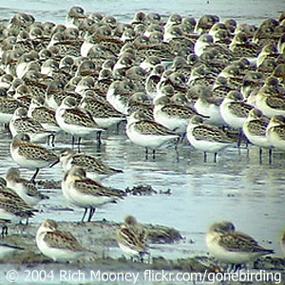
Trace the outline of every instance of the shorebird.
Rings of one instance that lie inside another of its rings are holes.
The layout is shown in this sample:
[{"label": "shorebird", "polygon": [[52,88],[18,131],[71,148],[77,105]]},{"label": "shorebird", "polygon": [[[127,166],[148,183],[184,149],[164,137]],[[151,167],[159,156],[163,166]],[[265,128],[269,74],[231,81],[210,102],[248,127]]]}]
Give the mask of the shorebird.
[{"label": "shorebird", "polygon": [[128,119],[126,130],[127,135],[132,142],[138,145],[146,147],[146,158],[148,158],[148,150],[149,148],[153,150],[153,158],[155,158],[155,150],[160,147],[170,142],[171,141],[176,140],[180,137],[176,133],[171,131],[167,128],[160,124],[150,120],[146,119],[142,111],[135,111]]},{"label": "shorebird", "polygon": [[253,238],[248,235],[241,232],[235,231],[234,225],[230,222],[219,222],[221,223],[216,223],[211,226],[206,236],[206,242],[210,253],[219,261],[223,263],[230,264],[235,271],[241,268],[242,265],[255,260],[259,257],[265,255],[272,254],[274,251],[270,249],[267,249],[259,245]]},{"label": "shorebird", "polygon": [[0,123],[4,124],[8,124],[12,118],[14,113],[21,105],[20,101],[17,100],[12,97],[4,96],[0,96]]},{"label": "shorebird", "polygon": [[122,251],[133,259],[134,257],[138,257],[142,263],[144,255],[150,255],[146,241],[147,241],[147,231],[143,227],[143,226],[138,224],[136,219],[132,216],[127,216],[124,221],[124,222],[117,231],[117,242]]},{"label": "shorebird", "polygon": [[110,175],[123,172],[122,170],[113,168],[103,162],[94,156],[83,153],[76,153],[71,149],[65,149],[60,152],[60,160],[62,167],[64,171],[65,172],[69,171],[72,167],[77,166],[83,168],[86,172],[88,177],[92,178],[97,176],[101,176]]},{"label": "shorebird", "polygon": [[262,161],[262,148],[268,148],[269,150],[269,162],[271,163],[272,152],[271,145],[266,134],[266,130],[269,123],[269,118],[265,117],[260,110],[253,108],[249,113],[247,118],[244,122],[243,127],[243,132],[249,142],[259,147],[259,154],[260,164]]},{"label": "shorebird", "polygon": [[6,224],[8,221],[17,223],[18,221],[20,224],[23,219],[26,219],[26,225],[29,218],[34,216],[35,209],[30,206],[13,190],[7,187],[7,183],[5,179],[0,178],[0,218],[1,222],[4,222],[4,226],[2,228],[2,236],[7,235],[8,229]]},{"label": "shorebird", "polygon": [[204,151],[204,162],[208,161],[207,160],[207,152],[211,152],[214,153],[214,162],[216,162],[217,153],[227,147],[233,145],[237,138],[234,138],[224,131],[215,126],[203,123],[203,119],[200,117],[195,115],[191,119],[187,128],[187,138],[191,145],[195,148]]},{"label": "shorebird", "polygon": [[10,188],[16,192],[28,205],[33,206],[37,205],[41,200],[50,198],[48,196],[41,194],[33,183],[21,177],[21,175],[19,169],[15,168],[9,168],[6,174],[7,187]]},{"label": "shorebird", "polygon": [[164,96],[155,101],[154,110],[153,115],[156,122],[162,125],[172,131],[178,134],[182,134],[185,133],[190,119],[195,115],[199,115],[193,108],[179,105],[172,103],[168,97]]},{"label": "shorebird", "polygon": [[89,95],[85,95],[80,105],[83,109],[89,113],[100,128],[107,129],[111,127],[112,125],[117,124],[125,120],[125,115],[124,115],[116,110],[109,102],[104,99],[103,101],[100,97],[100,99],[92,94]]},{"label": "shorebird", "polygon": [[15,112],[12,118],[9,123],[9,128],[14,138],[16,135],[25,133],[26,134],[30,136],[31,142],[36,142],[41,141],[45,138],[49,137],[53,135],[53,133],[45,129],[44,128],[38,121],[33,119],[33,118],[28,117],[28,111],[27,109],[23,107],[19,107]]},{"label": "shorebird", "polygon": [[30,181],[34,182],[36,177],[41,169],[42,168],[53,165],[59,162],[58,156],[50,150],[39,145],[30,142],[30,137],[26,134],[19,134],[14,137],[10,146],[10,152],[12,157],[14,161],[22,167],[30,169],[36,169],[34,174]]},{"label": "shorebird", "polygon": [[256,107],[263,112],[263,114],[270,118],[276,115],[280,115],[285,116],[285,92],[284,88],[280,84],[277,78],[273,77],[268,77],[265,82],[263,86],[259,90],[256,96]]},{"label": "shorebird", "polygon": [[277,149],[284,151],[285,151],[285,117],[283,116],[273,116],[270,120],[266,130],[266,136],[270,144]]},{"label": "shorebird", "polygon": [[77,106],[75,99],[71,97],[68,97],[64,99],[59,107],[56,111],[56,119],[58,124],[62,130],[72,135],[72,145],[74,147],[75,137],[78,137],[78,147],[80,150],[80,145],[81,137],[85,137],[95,132],[101,131],[105,130],[98,126],[91,116],[91,115],[79,108]]},{"label": "shorebird", "polygon": [[83,216],[81,220],[83,222],[89,208],[90,210],[89,215],[87,221],[90,222],[94,214],[95,214],[96,208],[108,203],[116,203],[117,200],[123,198],[123,193],[104,186],[100,183],[87,177],[86,172],[83,168],[75,166],[65,174],[65,176],[62,182],[62,188],[63,194],[67,201],[76,206],[85,209]]},{"label": "shorebird", "polygon": [[89,253],[89,250],[85,249],[79,242],[72,234],[71,232],[61,231],[58,228],[58,224],[53,220],[48,219],[43,222],[38,229],[36,236],[36,243],[38,248],[42,254],[52,259],[56,262],[67,262],[71,261],[76,260],[82,256]]}]

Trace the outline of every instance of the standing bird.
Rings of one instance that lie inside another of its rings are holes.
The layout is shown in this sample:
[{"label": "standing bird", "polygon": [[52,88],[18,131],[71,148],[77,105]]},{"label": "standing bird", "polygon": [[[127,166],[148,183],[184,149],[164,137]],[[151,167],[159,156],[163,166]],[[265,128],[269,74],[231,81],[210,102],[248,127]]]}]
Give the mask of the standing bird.
[{"label": "standing bird", "polygon": [[100,128],[95,122],[90,114],[78,108],[75,99],[71,97],[68,97],[64,99],[59,107],[56,111],[56,119],[58,124],[62,130],[72,135],[72,146],[74,146],[75,141],[75,137],[78,137],[78,147],[80,147],[81,136],[82,137],[88,136],[94,132],[102,131],[105,129]]},{"label": "standing bird", "polygon": [[233,145],[236,139],[231,136],[221,129],[217,127],[203,123],[203,119],[198,116],[193,116],[191,119],[187,128],[187,138],[191,145],[195,148],[204,151],[204,162],[208,161],[207,160],[207,152],[211,152],[214,153],[214,162],[216,162],[217,153],[227,147]]},{"label": "standing bird", "polygon": [[264,248],[257,243],[253,238],[248,235],[241,232],[235,231],[235,226],[230,222],[219,222],[221,223],[216,223],[211,226],[206,236],[206,242],[210,253],[218,260],[223,263],[230,264],[235,271],[241,268],[242,265],[255,260],[259,257],[265,255],[271,254],[274,252],[273,250]]},{"label": "standing bird", "polygon": [[42,146],[30,142],[30,137],[26,134],[19,134],[14,137],[10,146],[10,152],[12,157],[14,161],[22,167],[30,169],[34,169],[36,170],[32,178],[31,177],[31,182],[34,182],[36,177],[39,173],[40,169],[49,166],[51,166],[59,162],[57,155],[50,150]]},{"label": "standing bird", "polygon": [[62,189],[64,197],[73,205],[85,209],[84,214],[81,221],[83,222],[89,208],[90,210],[88,220],[86,221],[90,222],[94,214],[95,214],[96,208],[108,203],[116,203],[117,200],[123,198],[123,193],[104,186],[100,183],[94,180],[90,179],[86,177],[86,171],[82,168],[74,166],[71,170],[66,173],[64,178],[62,182]]},{"label": "standing bird", "polygon": [[260,164],[262,161],[262,148],[268,148],[269,150],[269,162],[271,162],[271,158],[272,152],[271,145],[266,134],[266,130],[269,122],[268,118],[264,116],[260,110],[254,108],[249,112],[248,116],[243,125],[243,132],[249,142],[259,147],[259,154]]},{"label": "standing bird", "polygon": [[162,125],[153,121],[146,119],[144,115],[141,111],[136,111],[128,118],[128,122],[126,127],[126,131],[127,135],[132,142],[138,145],[144,146],[146,149],[146,159],[148,156],[148,150],[149,148],[153,150],[153,158],[155,158],[155,150],[160,147],[174,140],[179,138],[179,136]]},{"label": "standing bird", "polygon": [[15,168],[9,168],[6,175],[7,187],[10,188],[16,192],[28,205],[33,206],[37,205],[40,201],[44,199],[50,198],[40,193],[37,189],[35,185],[31,182],[21,177],[21,175],[19,169]]},{"label": "standing bird", "polygon": [[103,176],[110,175],[123,172],[122,170],[113,168],[108,165],[107,165],[97,158],[95,156],[89,155],[85,153],[76,153],[71,149],[65,149],[61,151],[60,156],[60,160],[62,167],[64,171],[65,172],[69,171],[72,167],[77,166],[83,168],[86,172],[88,177],[92,178],[97,176]]}]

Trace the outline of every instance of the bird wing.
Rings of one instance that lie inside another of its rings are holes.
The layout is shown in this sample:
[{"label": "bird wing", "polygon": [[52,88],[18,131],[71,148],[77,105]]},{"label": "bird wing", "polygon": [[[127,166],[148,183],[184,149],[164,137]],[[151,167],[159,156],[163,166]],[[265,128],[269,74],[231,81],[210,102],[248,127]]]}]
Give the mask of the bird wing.
[{"label": "bird wing", "polygon": [[47,149],[42,146],[35,144],[34,144],[27,142],[22,142],[22,143],[19,147],[19,154],[24,156],[28,159],[33,160],[37,160],[39,159],[47,161],[52,161],[50,162],[57,160],[58,158],[53,152]]},{"label": "bird wing", "polygon": [[41,123],[53,123],[54,125],[58,125],[57,124],[55,116],[55,112],[52,110],[48,109],[45,107],[37,107],[32,113],[33,119]]},{"label": "bird wing", "polygon": [[97,127],[97,126],[93,119],[88,115],[80,110],[76,108],[69,109],[64,112],[63,116],[65,123],[70,124],[93,128]]},{"label": "bird wing", "polygon": [[70,250],[77,251],[83,251],[85,250],[80,244],[76,238],[69,232],[59,231],[57,230],[53,232],[49,232],[45,233],[43,241],[44,240],[50,247],[57,248]]},{"label": "bird wing", "polygon": [[91,195],[96,196],[103,196],[117,198],[122,198],[122,193],[119,192],[106,187],[99,183],[91,179],[87,178],[83,179],[74,181],[74,186],[83,194]]},{"label": "bird wing", "polygon": [[166,105],[161,108],[162,111],[167,113],[168,115],[172,116],[176,116],[182,118],[188,119],[192,117],[193,115],[197,115],[197,112],[191,108],[183,106],[177,105],[170,105],[172,106]]},{"label": "bird wing", "polygon": [[258,253],[258,252],[266,254],[272,252],[271,250],[266,249],[261,246],[251,237],[250,236],[240,232],[235,232],[231,233],[228,233],[220,237],[220,239],[219,244],[227,249],[227,250],[235,252],[240,252],[238,251],[246,252],[250,252],[254,253],[254,252]]},{"label": "bird wing", "polygon": [[284,140],[285,140],[285,126],[283,125],[279,125],[281,126],[277,126],[273,127],[274,132],[276,132],[281,139]]},{"label": "bird wing", "polygon": [[285,110],[285,98],[281,96],[268,96],[266,99],[266,103],[267,103],[269,107],[276,109],[283,110]]},{"label": "bird wing", "polygon": [[136,232],[131,229],[131,228],[123,226],[117,232],[117,238],[119,242],[130,248],[139,252],[146,252],[146,247],[145,242],[142,238],[141,240],[141,236],[136,234]]},{"label": "bird wing", "polygon": [[92,156],[88,155],[80,154],[75,154],[72,159],[71,164],[74,165],[82,167],[87,171],[95,171],[99,173],[113,172],[113,169],[106,165],[100,160]]},{"label": "bird wing", "polygon": [[266,121],[258,120],[253,120],[248,123],[248,128],[249,128],[251,133],[258,136],[265,136],[268,123],[264,122]]},{"label": "bird wing", "polygon": [[246,118],[247,117],[249,112],[253,107],[249,105],[242,102],[233,102],[229,105],[229,109],[233,112],[232,113],[238,117],[242,118]]},{"label": "bird wing", "polygon": [[134,126],[135,126],[135,128],[145,135],[172,135],[176,136],[176,134],[165,127],[153,121],[143,120],[142,121],[136,122]]},{"label": "bird wing", "polygon": [[212,142],[228,143],[232,143],[236,140],[235,139],[229,136],[224,132],[220,129],[216,128],[212,126],[205,125],[202,125],[194,127],[193,132],[193,136],[198,140],[206,140]]}]

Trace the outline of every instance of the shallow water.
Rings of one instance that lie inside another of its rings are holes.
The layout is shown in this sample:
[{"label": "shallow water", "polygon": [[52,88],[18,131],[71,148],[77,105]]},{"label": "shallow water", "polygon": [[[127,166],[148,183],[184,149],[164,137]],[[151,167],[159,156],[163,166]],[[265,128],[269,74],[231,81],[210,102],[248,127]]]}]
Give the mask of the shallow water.
[{"label": "shallow water", "polygon": [[[280,255],[279,238],[284,226],[285,207],[284,170],[285,163],[284,154],[275,151],[273,165],[268,164],[266,154],[264,154],[264,163],[260,166],[258,156],[258,148],[251,146],[248,157],[246,149],[241,149],[240,155],[236,147],[227,149],[218,158],[218,162],[213,164],[211,155],[209,155],[207,164],[203,162],[203,154],[193,149],[185,142],[179,146],[179,162],[173,147],[158,151],[155,161],[151,158],[145,160],[144,149],[136,146],[128,140],[122,129],[119,135],[106,134],[102,148],[98,150],[95,140],[85,140],[81,150],[97,156],[115,168],[121,168],[124,172],[101,180],[104,184],[122,189],[141,184],[150,184],[156,191],[171,189],[171,195],[159,194],[151,196],[130,196],[119,203],[105,206],[97,211],[95,218],[99,220],[104,219],[121,222],[128,213],[136,216],[140,222],[165,225],[174,227],[181,231],[187,240],[180,244],[161,248],[165,256],[170,258],[201,253],[206,253],[204,238],[205,233],[211,223],[222,220],[230,220],[241,230],[253,236],[266,246],[274,249]],[[50,199],[40,206],[44,210],[32,220],[39,222],[46,218],[71,221],[80,219],[83,212],[81,208],[73,211],[62,212],[61,208],[69,206],[65,201],[60,190],[50,190]],[[8,134],[1,134],[0,139],[0,156],[1,162],[0,175],[4,175],[7,168],[16,165],[9,156],[9,141]],[[58,166],[41,170],[38,179],[49,179],[60,180],[63,175],[62,169]],[[56,145],[56,149],[67,147],[69,143],[69,137],[63,136]],[[23,170],[27,177],[31,176],[32,172]]]}]

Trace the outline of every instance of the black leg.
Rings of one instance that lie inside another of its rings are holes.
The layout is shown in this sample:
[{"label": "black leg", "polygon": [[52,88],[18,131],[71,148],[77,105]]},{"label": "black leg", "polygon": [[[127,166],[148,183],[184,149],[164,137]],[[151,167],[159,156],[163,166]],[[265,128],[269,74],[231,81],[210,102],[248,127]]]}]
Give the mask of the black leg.
[{"label": "black leg", "polygon": [[148,148],[146,146],[145,151],[145,159],[148,160]]},{"label": "black leg", "polygon": [[116,134],[119,135],[120,129],[121,120],[118,124],[117,122],[116,129]]},{"label": "black leg", "polygon": [[208,153],[204,152],[204,163],[208,162],[207,161],[207,154]]},{"label": "black leg", "polygon": [[218,162],[217,161],[217,153],[214,153],[214,163]]},{"label": "black leg", "polygon": [[102,131],[98,131],[97,134],[97,138],[98,146],[101,146],[102,142],[101,139]]},{"label": "black leg", "polygon": [[1,238],[2,237],[3,238],[8,235],[8,227],[9,226],[6,225],[2,226]]},{"label": "black leg", "polygon": [[80,147],[81,145],[81,137],[79,137],[78,140],[78,153],[82,152],[81,151]]},{"label": "black leg", "polygon": [[237,147],[240,148],[243,138],[243,134],[241,129],[240,128],[238,138]]},{"label": "black leg", "polygon": [[30,181],[34,184],[35,184],[35,179],[38,174],[40,170],[41,169],[37,168],[36,171],[32,177]]},{"label": "black leg", "polygon": [[87,213],[88,208],[85,208],[83,216],[81,220],[81,222],[84,222],[84,219]]},{"label": "black leg", "polygon": [[155,159],[155,149],[153,149],[152,153],[152,157],[154,161]]},{"label": "black leg", "polygon": [[53,134],[49,136],[50,144],[52,147],[55,147],[55,135]]},{"label": "black leg", "polygon": [[75,137],[73,135],[72,137],[72,149],[74,149],[75,141]]},{"label": "black leg", "polygon": [[94,214],[95,214],[96,208],[91,207],[90,210],[88,220],[88,222],[90,222]]},{"label": "black leg", "polygon": [[272,148],[269,148],[269,164],[272,164]]},{"label": "black leg", "polygon": [[259,163],[262,164],[262,149],[260,146],[259,151]]}]

